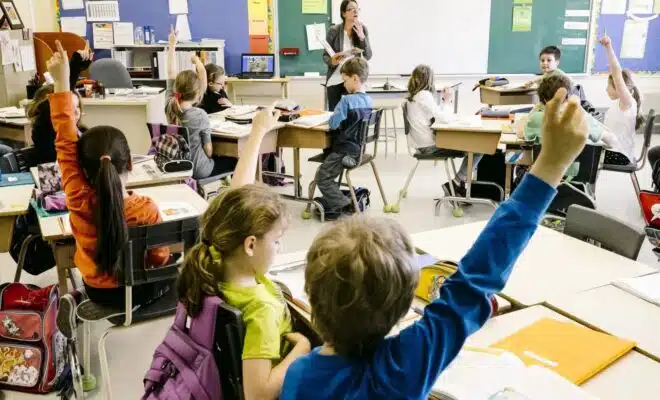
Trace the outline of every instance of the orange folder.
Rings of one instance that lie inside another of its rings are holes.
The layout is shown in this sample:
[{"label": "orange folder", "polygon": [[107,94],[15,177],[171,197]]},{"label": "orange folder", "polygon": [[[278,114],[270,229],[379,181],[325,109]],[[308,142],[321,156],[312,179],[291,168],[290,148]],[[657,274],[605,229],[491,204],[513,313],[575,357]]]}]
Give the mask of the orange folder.
[{"label": "orange folder", "polygon": [[590,329],[572,322],[563,322],[548,318],[544,318],[524,328],[491,346],[517,354],[527,365],[539,365],[552,370],[575,384],[580,385],[610,365],[630,351],[637,343]]}]

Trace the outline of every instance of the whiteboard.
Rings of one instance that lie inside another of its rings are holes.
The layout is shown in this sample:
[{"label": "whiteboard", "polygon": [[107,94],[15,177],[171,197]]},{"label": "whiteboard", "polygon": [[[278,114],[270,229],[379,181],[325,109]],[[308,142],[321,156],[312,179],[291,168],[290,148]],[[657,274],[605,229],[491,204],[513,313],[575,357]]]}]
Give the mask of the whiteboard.
[{"label": "whiteboard", "polygon": [[[359,18],[368,28],[373,57],[370,61],[370,74],[410,74],[418,64],[429,64],[436,74],[483,74],[487,73],[489,40],[491,0],[359,0],[360,13]],[[341,0],[332,0],[332,10],[333,22],[340,22],[339,11]]]}]

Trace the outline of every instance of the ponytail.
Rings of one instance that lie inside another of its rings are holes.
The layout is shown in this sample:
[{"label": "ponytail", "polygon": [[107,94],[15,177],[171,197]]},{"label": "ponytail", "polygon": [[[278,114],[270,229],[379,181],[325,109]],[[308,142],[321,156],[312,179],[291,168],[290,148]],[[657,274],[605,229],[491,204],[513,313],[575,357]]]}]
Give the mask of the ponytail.
[{"label": "ponytail", "polygon": [[637,104],[637,112],[635,128],[637,130],[641,128],[645,121],[645,117],[643,115],[641,111],[641,96],[638,88],[634,85],[630,86],[631,93]]},{"label": "ponytail", "polygon": [[102,156],[99,162],[99,169],[94,181],[96,194],[95,218],[97,237],[97,243],[94,258],[100,272],[114,276],[117,276],[118,267],[117,262],[123,247],[126,243],[128,234],[127,227],[124,217],[124,206],[122,184],[118,173],[109,156]]},{"label": "ponytail", "polygon": [[165,111],[167,120],[169,124],[177,125],[181,125],[181,120],[183,116],[183,111],[181,107],[177,98],[173,94],[167,102]]},{"label": "ponytail", "polygon": [[201,310],[204,297],[219,295],[218,282],[221,282],[221,276],[222,254],[212,249],[212,245],[205,241],[202,241],[194,246],[189,252],[185,259],[183,268],[180,274],[178,288],[178,298],[185,305],[187,313],[193,317],[198,315]]}]

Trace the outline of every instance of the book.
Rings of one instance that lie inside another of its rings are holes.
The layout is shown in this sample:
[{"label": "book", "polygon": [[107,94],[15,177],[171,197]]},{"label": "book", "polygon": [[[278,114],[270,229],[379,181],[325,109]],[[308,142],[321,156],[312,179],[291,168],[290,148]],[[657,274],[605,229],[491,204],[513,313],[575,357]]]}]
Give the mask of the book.
[{"label": "book", "polygon": [[613,282],[613,285],[639,298],[656,305],[660,307],[660,273],[651,274],[642,276]]},{"label": "book", "polygon": [[27,185],[34,185],[34,180],[32,175],[30,172],[10,173],[0,173],[0,187],[12,186]]},{"label": "book", "polygon": [[634,348],[636,343],[590,329],[581,325],[571,322],[564,322],[549,318],[543,318],[496,343],[492,347],[512,352],[522,359],[526,365],[537,365],[545,367],[557,373],[575,384],[580,385],[610,365]]},{"label": "book", "polygon": [[431,398],[443,400],[484,400],[489,399],[532,400],[593,400],[597,399],[574,384],[549,369],[536,365],[527,367],[521,359],[512,353],[495,349],[465,347],[457,357],[435,382],[431,394]]},{"label": "book", "polygon": [[184,202],[164,202],[158,204],[159,211],[163,221],[164,222],[181,219],[196,214],[196,210],[189,204]]}]

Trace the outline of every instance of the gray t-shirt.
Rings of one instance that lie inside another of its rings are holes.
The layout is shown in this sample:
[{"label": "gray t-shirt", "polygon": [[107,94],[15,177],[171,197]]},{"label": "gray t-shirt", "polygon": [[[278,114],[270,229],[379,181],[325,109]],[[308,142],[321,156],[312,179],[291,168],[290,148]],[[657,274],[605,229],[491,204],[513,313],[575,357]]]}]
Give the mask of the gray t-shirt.
[{"label": "gray t-shirt", "polygon": [[[187,127],[189,136],[189,144],[191,155],[191,160],[193,163],[193,178],[198,179],[206,178],[210,176],[214,167],[214,162],[213,158],[207,156],[203,149],[204,145],[211,142],[211,128],[207,113],[203,110],[196,107],[191,108],[183,111],[183,115],[181,121],[181,126]],[[167,80],[167,97],[172,96],[174,80]]]}]

